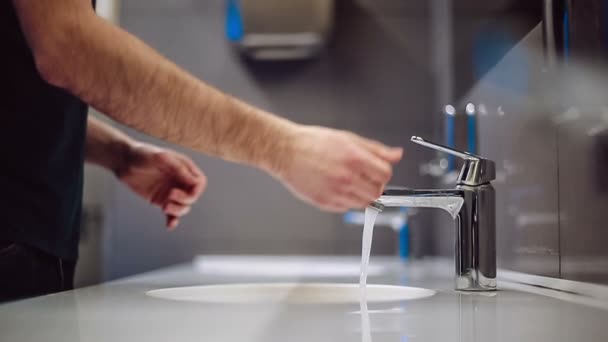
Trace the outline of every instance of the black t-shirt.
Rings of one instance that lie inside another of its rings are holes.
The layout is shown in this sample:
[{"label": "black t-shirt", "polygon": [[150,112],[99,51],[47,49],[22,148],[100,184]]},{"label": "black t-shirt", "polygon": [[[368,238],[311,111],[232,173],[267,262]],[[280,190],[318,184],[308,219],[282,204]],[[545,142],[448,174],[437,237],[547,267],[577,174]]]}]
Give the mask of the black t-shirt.
[{"label": "black t-shirt", "polygon": [[84,153],[86,133],[87,105],[67,92],[45,82],[38,73],[32,54],[21,29],[11,1],[0,1],[0,238],[26,244],[65,259],[77,259],[83,181]]}]

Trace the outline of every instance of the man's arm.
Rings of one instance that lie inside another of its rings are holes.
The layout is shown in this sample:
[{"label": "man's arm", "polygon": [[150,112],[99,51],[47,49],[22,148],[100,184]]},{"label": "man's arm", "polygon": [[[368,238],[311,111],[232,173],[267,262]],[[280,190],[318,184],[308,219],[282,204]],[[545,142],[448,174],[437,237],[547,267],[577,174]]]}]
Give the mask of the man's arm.
[{"label": "man's arm", "polygon": [[204,84],[161,56],[138,39],[96,15],[89,0],[14,0],[15,4],[41,74],[51,84],[67,89],[97,109],[120,122],[156,137],[230,160],[252,164],[273,163],[264,156],[275,155],[282,146],[276,144],[277,139],[287,137],[293,125],[289,122],[255,109]]},{"label": "man's arm", "polygon": [[350,207],[361,207],[377,196],[391,176],[391,164],[400,160],[402,152],[348,133],[315,127],[301,126],[252,107],[205,84],[161,56],[145,44],[125,31],[107,22],[95,14],[88,0],[13,0],[40,73],[49,83],[66,89],[117,121],[156,137],[225,159],[260,167],[280,179],[302,199],[328,210],[342,211]]},{"label": "man's arm", "polygon": [[93,117],[89,116],[87,124],[86,153],[86,162],[94,164],[103,167],[115,174],[118,174],[125,164],[128,157],[129,152],[136,142],[125,134]]}]

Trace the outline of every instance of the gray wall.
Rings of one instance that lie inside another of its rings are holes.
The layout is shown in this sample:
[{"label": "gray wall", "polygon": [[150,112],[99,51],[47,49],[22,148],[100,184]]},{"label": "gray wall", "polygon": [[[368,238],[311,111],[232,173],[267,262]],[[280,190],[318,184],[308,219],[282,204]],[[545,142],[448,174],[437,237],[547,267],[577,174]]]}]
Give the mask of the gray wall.
[{"label": "gray wall", "polygon": [[[412,135],[430,136],[432,131],[433,86],[429,54],[429,25],[426,1],[403,2],[387,1],[337,1],[334,37],[329,47],[318,59],[300,63],[243,63],[224,38],[224,1],[143,1],[129,0],[122,3],[121,22],[122,26],[198,77],[223,90],[256,105],[302,123],[322,125],[351,130],[393,145],[405,146]],[[105,213],[104,252],[105,278],[114,278],[188,260],[200,253],[323,254],[360,254],[360,228],[346,227],[339,215],[321,213],[293,198],[283,187],[268,176],[250,168],[230,164],[185,150],[208,174],[209,189],[176,233],[166,233],[163,228],[164,221],[160,211],[151,207],[114,182]],[[432,180],[418,176],[418,163],[433,156],[420,149],[407,148],[405,162],[396,167],[394,183],[430,187]],[[394,253],[396,240],[393,231],[377,230],[373,252],[387,254]],[[424,234],[429,232],[423,214],[413,223],[417,241],[425,249]],[[133,135],[146,140],[154,140],[129,131]]]}]

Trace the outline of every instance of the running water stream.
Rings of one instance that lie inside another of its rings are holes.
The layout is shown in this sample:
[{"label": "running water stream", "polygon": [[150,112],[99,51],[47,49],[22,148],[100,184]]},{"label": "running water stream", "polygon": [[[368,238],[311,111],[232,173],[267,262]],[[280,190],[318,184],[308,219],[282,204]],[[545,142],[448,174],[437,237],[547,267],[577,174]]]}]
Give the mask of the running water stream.
[{"label": "running water stream", "polygon": [[365,211],[365,217],[362,241],[362,255],[361,262],[360,285],[361,295],[360,304],[362,335],[362,342],[371,342],[371,336],[370,321],[367,302],[367,290],[366,292],[368,270],[373,236],[374,224],[379,213],[378,209],[367,207]]},{"label": "running water stream", "polygon": [[369,207],[365,211],[365,220],[363,232],[362,243],[361,271],[360,276],[360,287],[362,291],[362,299],[366,299],[365,292],[367,281],[368,269],[373,236],[374,224],[379,211],[376,209]]}]

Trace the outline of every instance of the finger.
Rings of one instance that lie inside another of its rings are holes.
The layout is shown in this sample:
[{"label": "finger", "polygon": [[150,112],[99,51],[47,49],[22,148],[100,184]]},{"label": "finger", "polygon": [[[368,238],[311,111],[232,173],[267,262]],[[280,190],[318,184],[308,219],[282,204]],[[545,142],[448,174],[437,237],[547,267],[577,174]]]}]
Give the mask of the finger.
[{"label": "finger", "polygon": [[198,178],[198,180],[196,184],[189,189],[189,191],[190,195],[194,196],[197,198],[203,193],[206,188],[207,182],[203,175],[203,178]]},{"label": "finger", "polygon": [[197,185],[198,181],[198,177],[196,177],[191,173],[189,168],[182,160],[170,155],[165,153],[162,153],[157,155],[161,162],[159,167],[174,176],[177,180],[179,182],[186,185],[193,186]]},{"label": "finger", "polygon": [[345,207],[348,209],[361,209],[367,207],[371,202],[372,201],[365,198],[354,192],[348,192],[342,198],[340,203]]},{"label": "finger", "polygon": [[367,207],[375,198],[369,200],[367,196],[362,196],[353,191],[348,191],[342,195],[337,197],[332,204],[332,206],[336,212],[344,212],[353,209],[363,209]]},{"label": "finger", "polygon": [[352,208],[362,208],[368,205],[371,201],[366,198],[361,196],[355,192],[347,189],[348,190],[336,190],[329,194],[330,198],[328,201],[322,201],[314,203],[316,206],[326,211],[338,213],[344,212]]},{"label": "finger", "polygon": [[170,188],[168,184],[164,184],[161,186],[159,186],[150,199],[150,203],[155,204],[153,205],[161,206],[165,203],[168,196],[169,190]]},{"label": "finger", "polygon": [[179,188],[174,188],[169,192],[168,200],[174,202],[179,203],[185,205],[191,205],[195,203],[201,193],[196,190],[189,192],[187,192]]},{"label": "finger", "polygon": [[377,141],[372,140],[358,136],[356,136],[357,141],[366,147],[370,151],[377,156],[384,160],[394,164],[400,161],[403,155],[403,148],[397,147],[389,147]]},{"label": "finger", "polygon": [[178,217],[184,216],[190,212],[191,208],[190,206],[177,203],[173,202],[169,202],[164,205],[163,210],[165,214],[173,216]]},{"label": "finger", "polygon": [[169,215],[167,215],[166,224],[168,230],[171,231],[175,230],[179,224],[179,220],[177,217]]},{"label": "finger", "polygon": [[348,207],[341,204],[338,200],[337,196],[332,196],[330,200],[323,199],[319,199],[301,198],[303,199],[311,204],[324,211],[334,213],[339,213],[347,211]]},{"label": "finger", "polygon": [[183,159],[183,161],[186,165],[191,173],[196,177],[206,178],[205,177],[205,176],[201,169],[194,163],[191,159],[184,156],[182,159]]},{"label": "finger", "polygon": [[350,188],[350,192],[357,196],[357,198],[361,199],[366,205],[380,197],[384,188],[384,184],[379,183],[371,180],[366,176],[362,174],[354,184]]},{"label": "finger", "polygon": [[385,184],[391,179],[392,175],[392,167],[390,163],[376,156],[369,152],[365,151],[363,155],[358,164],[358,171],[363,174],[373,182],[381,184]]}]

